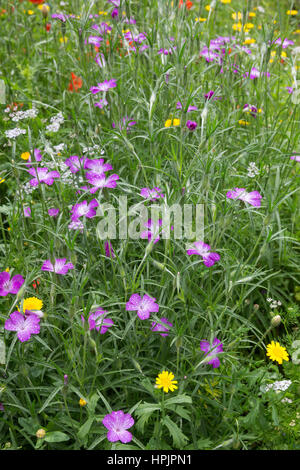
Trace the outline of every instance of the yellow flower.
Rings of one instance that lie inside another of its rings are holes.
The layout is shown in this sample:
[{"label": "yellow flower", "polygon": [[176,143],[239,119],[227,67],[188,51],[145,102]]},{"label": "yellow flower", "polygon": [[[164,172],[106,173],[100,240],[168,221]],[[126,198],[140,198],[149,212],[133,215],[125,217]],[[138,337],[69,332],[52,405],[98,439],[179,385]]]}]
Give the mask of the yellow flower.
[{"label": "yellow flower", "polygon": [[36,433],[36,437],[39,439],[41,439],[45,437],[46,433],[47,432],[43,429],[39,429]]},{"label": "yellow flower", "polygon": [[100,15],[104,15],[105,17],[108,13],[105,11],[99,11],[98,14]]},{"label": "yellow flower", "polygon": [[231,0],[221,0],[221,3],[226,4],[230,4],[231,2]]},{"label": "yellow flower", "polygon": [[257,41],[253,38],[246,38],[244,42],[242,43],[245,45],[250,45],[255,43]]},{"label": "yellow flower", "polygon": [[9,268],[6,268],[5,271],[8,272],[9,272]]},{"label": "yellow flower", "polygon": [[163,373],[158,374],[158,376],[156,379],[156,388],[163,388],[163,391],[167,393],[169,392],[169,390],[173,392],[174,390],[178,388],[175,384],[179,383],[178,382],[174,380],[174,376],[171,372],[165,371],[161,372]]},{"label": "yellow flower", "polygon": [[281,56],[282,58],[286,58],[287,56],[286,52],[282,51]]},{"label": "yellow flower", "polygon": [[171,118],[170,120],[169,118],[167,121],[166,119],[165,126],[166,128],[171,126],[172,122]]},{"label": "yellow flower", "polygon": [[241,126],[242,125],[246,126],[250,124],[248,121],[243,120],[239,120],[238,122]]},{"label": "yellow flower", "polygon": [[199,17],[194,19],[196,20],[194,21],[199,22],[197,21],[201,22],[204,22],[208,19]]},{"label": "yellow flower", "polygon": [[29,10],[27,11],[28,15],[33,15],[34,13],[34,11],[33,10]]},{"label": "yellow flower", "polygon": [[24,160],[28,160],[30,158],[30,154],[27,150],[27,152],[24,152],[21,154],[21,158]]},{"label": "yellow flower", "polygon": [[173,121],[173,125],[175,126],[179,126],[180,124],[180,119],[175,118]]},{"label": "yellow flower", "polygon": [[61,43],[66,43],[68,40],[69,39],[65,36],[61,37],[59,39]]},{"label": "yellow flower", "polygon": [[249,17],[255,17],[256,15],[256,13],[254,12],[249,12]]},{"label": "yellow flower", "polygon": [[292,33],[294,34],[300,34],[300,29],[297,29],[297,30]]},{"label": "yellow flower", "polygon": [[279,346],[281,345],[277,342],[271,341],[271,342],[267,347],[267,351],[266,355],[273,361],[277,361],[280,365],[284,361],[282,360],[289,361],[289,357],[285,347]]},{"label": "yellow flower", "polygon": [[43,301],[35,297],[31,297],[29,298],[24,299],[23,304],[23,312],[25,313],[26,310],[31,311],[35,310],[39,311],[42,309],[43,305]]},{"label": "yellow flower", "polygon": [[249,32],[254,26],[254,24],[250,23],[246,23],[244,26],[244,30],[245,32]]},{"label": "yellow flower", "polygon": [[242,19],[242,13],[240,12],[236,13],[232,13],[232,18],[235,20],[239,19],[238,20]]},{"label": "yellow flower", "polygon": [[38,5],[38,9],[42,11],[43,10],[47,10],[49,13],[50,9],[49,5],[45,4],[41,4],[43,5]]},{"label": "yellow flower", "polygon": [[79,403],[80,406],[82,407],[86,405],[87,403],[87,401],[82,398],[80,398]]},{"label": "yellow flower", "polygon": [[211,8],[210,5],[206,5],[205,8],[207,11],[210,11]]},{"label": "yellow flower", "polygon": [[6,181],[4,180],[6,179],[1,179],[0,177],[0,184]]},{"label": "yellow flower", "polygon": [[285,13],[288,15],[290,15],[294,16],[298,14],[298,11],[296,10],[289,10]]},{"label": "yellow flower", "polygon": [[241,31],[242,27],[242,23],[240,22],[236,23],[235,22],[232,26],[232,30],[233,29],[236,31]]}]

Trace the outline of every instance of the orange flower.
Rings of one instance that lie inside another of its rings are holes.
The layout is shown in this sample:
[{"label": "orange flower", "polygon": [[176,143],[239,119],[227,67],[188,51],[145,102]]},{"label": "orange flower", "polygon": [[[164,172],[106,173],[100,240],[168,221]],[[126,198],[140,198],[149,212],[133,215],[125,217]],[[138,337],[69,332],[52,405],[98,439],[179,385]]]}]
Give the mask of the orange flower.
[{"label": "orange flower", "polygon": [[71,76],[72,77],[68,87],[68,91],[75,92],[73,91],[77,92],[82,86],[82,80],[79,76],[78,78],[72,71]]},{"label": "orange flower", "polygon": [[[185,5],[188,10],[190,10],[193,5],[193,4],[190,0],[186,0]],[[180,9],[183,4],[184,3],[183,0],[180,0],[179,3],[179,7]]]}]

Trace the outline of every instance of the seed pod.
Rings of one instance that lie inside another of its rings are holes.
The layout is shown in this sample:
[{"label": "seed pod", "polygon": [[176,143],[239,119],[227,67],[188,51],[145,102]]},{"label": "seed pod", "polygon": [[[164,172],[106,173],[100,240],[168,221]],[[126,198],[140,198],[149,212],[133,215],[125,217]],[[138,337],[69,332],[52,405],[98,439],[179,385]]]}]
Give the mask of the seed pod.
[{"label": "seed pod", "polygon": [[276,327],[279,326],[280,322],[281,324],[281,316],[279,315],[274,316],[271,320],[271,325],[272,327]]}]

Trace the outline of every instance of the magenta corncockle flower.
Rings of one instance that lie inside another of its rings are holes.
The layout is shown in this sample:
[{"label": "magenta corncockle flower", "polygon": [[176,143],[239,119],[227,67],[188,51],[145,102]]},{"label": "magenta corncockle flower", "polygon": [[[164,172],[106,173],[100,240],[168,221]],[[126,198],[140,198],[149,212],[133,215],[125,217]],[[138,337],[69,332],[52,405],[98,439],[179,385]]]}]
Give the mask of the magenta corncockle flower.
[{"label": "magenta corncockle flower", "polygon": [[152,188],[154,189],[146,188],[142,188],[140,194],[143,198],[147,199],[153,202],[154,201],[160,198],[164,198],[164,194],[163,194],[161,189],[157,187]]},{"label": "magenta corncockle flower", "polygon": [[261,202],[262,196],[258,191],[253,191],[248,193],[245,189],[246,188],[235,188],[235,189],[228,192],[227,191],[226,197],[232,199],[239,199],[250,204],[251,205],[255,207],[259,207],[261,206]]},{"label": "magenta corncockle flower", "polygon": [[42,159],[42,155],[40,150],[35,148],[34,151],[34,157],[32,160],[31,155],[30,155],[25,166],[30,168],[33,161],[34,162],[40,162]]},{"label": "magenta corncockle flower", "polygon": [[127,429],[131,428],[134,424],[134,420],[130,414],[126,414],[121,410],[117,411],[113,411],[105,416],[102,421],[102,424],[108,429],[107,438],[110,442],[115,442],[120,441],[123,443],[129,443],[132,439],[132,435]]},{"label": "magenta corncockle flower", "polygon": [[198,124],[194,121],[188,120],[186,124],[187,128],[191,131],[194,131],[197,127]]},{"label": "magenta corncockle flower", "polygon": [[92,26],[92,29],[97,30],[99,34],[104,35],[109,31],[113,30],[112,29],[107,23],[103,22],[99,25],[95,24]]},{"label": "magenta corncockle flower", "polygon": [[141,238],[144,239],[148,239],[148,241],[154,240],[153,243],[156,244],[160,239],[160,235],[162,232],[162,228],[161,230],[162,224],[162,219],[158,219],[158,221],[152,221],[152,219],[149,219],[144,225],[144,227],[148,228],[148,230],[141,232]]},{"label": "magenta corncockle flower", "polygon": [[92,45],[93,45],[97,47],[100,47],[101,45],[102,40],[103,42],[103,38],[100,36],[89,36],[87,41],[84,42]]},{"label": "magenta corncockle flower", "polygon": [[112,88],[116,87],[117,86],[116,81],[115,79],[111,79],[109,80],[105,80],[104,82],[100,83],[97,84],[97,86],[91,87],[90,90],[93,94],[99,93],[100,91],[105,92]]},{"label": "magenta corncockle flower", "polygon": [[154,298],[152,298],[146,294],[141,298],[139,294],[133,294],[130,298],[126,305],[126,311],[137,311],[138,317],[142,320],[149,319],[151,312],[157,313],[159,310],[159,305],[155,301],[157,300]]},{"label": "magenta corncockle flower", "polygon": [[210,90],[209,92],[204,95],[205,99],[206,100],[210,100],[215,93],[213,90]]},{"label": "magenta corncockle flower", "polygon": [[103,53],[97,53],[95,57],[95,60],[98,65],[100,68],[104,68],[106,65],[105,57]]},{"label": "magenta corncockle flower", "polygon": [[118,8],[114,8],[112,11],[111,16],[113,18],[115,18],[119,16],[119,12]]},{"label": "magenta corncockle flower", "polygon": [[93,173],[101,175],[106,172],[113,169],[112,165],[107,163],[104,163],[104,159],[87,159],[85,162],[84,167],[85,169],[89,169]]},{"label": "magenta corncockle flower", "polygon": [[90,315],[88,319],[89,326],[89,330],[96,329],[98,332],[100,329],[100,334],[105,334],[108,329],[109,328],[114,325],[114,323],[112,319],[108,318],[106,318],[107,311],[104,310],[100,308],[98,308],[94,313],[90,312]]},{"label": "magenta corncockle flower", "polygon": [[69,381],[68,375],[66,374],[64,374],[64,386],[67,386]]},{"label": "magenta corncockle flower", "polygon": [[54,179],[56,178],[60,178],[60,175],[58,171],[51,171],[46,167],[38,167],[36,168],[31,168],[27,170],[30,175],[34,176],[34,178],[30,180],[30,185],[32,186],[36,186],[40,183],[44,183],[50,186],[54,183]]},{"label": "magenta corncockle flower", "polygon": [[151,331],[158,332],[163,337],[167,337],[169,333],[170,328],[174,327],[172,323],[168,321],[168,319],[163,317],[163,318],[160,319],[159,322],[152,322],[151,329]]},{"label": "magenta corncockle flower", "polygon": [[57,208],[50,208],[48,211],[48,215],[52,217],[56,217],[59,213],[59,209]]},{"label": "magenta corncockle flower", "polygon": [[18,339],[22,342],[29,340],[32,334],[38,334],[40,331],[40,324],[39,326],[40,318],[36,315],[32,314],[25,316],[19,312],[15,310],[5,322],[4,328],[8,331],[16,331]]},{"label": "magenta corncockle flower", "polygon": [[[187,113],[194,111],[197,111],[198,109],[198,107],[193,105],[190,105],[187,110]],[[177,102],[176,107],[176,109],[182,109],[183,107],[181,103],[182,102]]]},{"label": "magenta corncockle flower", "polygon": [[82,157],[80,158],[76,155],[72,155],[74,156],[70,156],[67,160],[66,158],[65,163],[69,168],[72,173],[75,173],[79,171],[84,165],[84,163],[86,159],[86,157]]},{"label": "magenta corncockle flower", "polygon": [[5,409],[3,403],[0,402],[0,411],[5,411]]},{"label": "magenta corncockle flower", "polygon": [[213,365],[213,368],[218,368],[220,365],[220,361],[218,357],[217,356],[218,354],[223,352],[223,345],[219,339],[215,338],[212,343],[212,345],[207,341],[205,340],[200,342],[200,348],[204,353],[205,351],[205,356],[207,356],[207,358],[211,358],[206,362],[209,364]]},{"label": "magenta corncockle flower", "polygon": [[89,202],[85,200],[74,205],[71,210],[71,220],[73,221],[77,221],[80,217],[84,216],[87,218],[92,218],[96,216],[96,212],[95,208],[99,206],[98,200],[94,199],[93,200]]},{"label": "magenta corncockle flower", "polygon": [[87,172],[86,174],[86,178],[88,181],[93,187],[89,189],[90,193],[93,194],[99,190],[99,189],[108,188],[115,188],[117,184],[117,181],[120,177],[116,174],[111,175],[106,178],[106,176],[104,173],[101,175],[91,172]]},{"label": "magenta corncockle flower", "polygon": [[115,258],[116,256],[113,249],[111,242],[107,241],[105,241],[104,244],[105,254],[106,256],[111,258]]},{"label": "magenta corncockle flower", "polygon": [[294,45],[295,44],[294,41],[290,40],[286,38],[282,41],[281,37],[280,39],[279,37],[275,42],[274,40],[274,44],[282,45],[283,50],[284,49],[291,45]]},{"label": "magenta corncockle flower", "polygon": [[196,249],[188,249],[187,252],[188,255],[198,255],[202,256],[204,265],[208,267],[210,267],[220,260],[220,256],[219,254],[215,252],[211,252],[211,246],[201,241],[197,241],[192,244],[194,245]]},{"label": "magenta corncockle flower", "polygon": [[171,54],[175,51],[177,47],[175,46],[172,47],[168,49],[162,48],[158,51],[158,54],[162,54],[167,55]]},{"label": "magenta corncockle flower", "polygon": [[260,77],[262,74],[268,77],[270,77],[270,73],[268,72],[260,72],[257,68],[253,67],[252,68],[249,75],[249,72],[247,72],[242,76],[245,77],[249,77],[250,75],[250,79],[254,79],[253,80]]},{"label": "magenta corncockle flower", "polygon": [[31,208],[29,207],[25,207],[23,208],[24,212],[24,217],[29,218],[31,217]]},{"label": "magenta corncockle flower", "polygon": [[45,260],[41,268],[42,271],[46,271],[53,272],[57,274],[63,275],[67,274],[69,270],[74,269],[74,265],[70,262],[66,262],[66,258],[62,258],[64,259],[55,259],[55,261],[54,266],[50,260]]},{"label": "magenta corncockle flower", "polygon": [[60,13],[58,14],[52,14],[52,19],[57,19],[63,22],[66,22],[68,15],[65,15]]},{"label": "magenta corncockle flower", "polygon": [[300,162],[300,155],[295,155],[290,157],[291,160],[295,160],[296,162]]},{"label": "magenta corncockle flower", "polygon": [[94,103],[94,106],[99,107],[101,109],[102,109],[106,106],[108,105],[108,101],[104,98],[102,99],[101,99],[97,102]]},{"label": "magenta corncockle flower", "polygon": [[130,120],[132,119],[127,116],[125,117],[123,117],[119,123],[112,122],[112,127],[115,128],[116,128],[118,124],[118,126],[121,131],[125,129],[128,131],[129,131],[132,126],[136,125],[136,121]]},{"label": "magenta corncockle flower", "polygon": [[286,87],[287,90],[289,94],[292,94],[293,92],[293,88],[291,87]]},{"label": "magenta corncockle flower", "polygon": [[24,283],[25,282],[24,278],[20,275],[17,275],[13,276],[10,280],[10,273],[6,271],[2,272],[0,272],[0,296],[3,297],[9,294],[17,294]]}]

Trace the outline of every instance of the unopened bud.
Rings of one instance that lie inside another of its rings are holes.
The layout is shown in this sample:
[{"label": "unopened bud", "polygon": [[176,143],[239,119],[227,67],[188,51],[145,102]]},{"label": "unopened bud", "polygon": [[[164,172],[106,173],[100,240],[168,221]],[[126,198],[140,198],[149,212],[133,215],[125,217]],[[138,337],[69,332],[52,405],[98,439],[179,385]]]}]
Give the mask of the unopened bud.
[{"label": "unopened bud", "polygon": [[47,432],[43,429],[39,429],[36,433],[36,437],[39,439],[41,439],[45,437],[46,433]]},{"label": "unopened bud", "polygon": [[258,310],[259,309],[259,305],[258,304],[254,304],[253,306],[255,310]]},{"label": "unopened bud", "polygon": [[277,315],[273,317],[271,321],[271,326],[273,327],[277,327],[281,322],[281,316],[279,315]]},{"label": "unopened bud", "polygon": [[42,5],[41,12],[42,10],[42,14],[44,18],[47,18],[49,9],[50,8],[46,5]]}]

